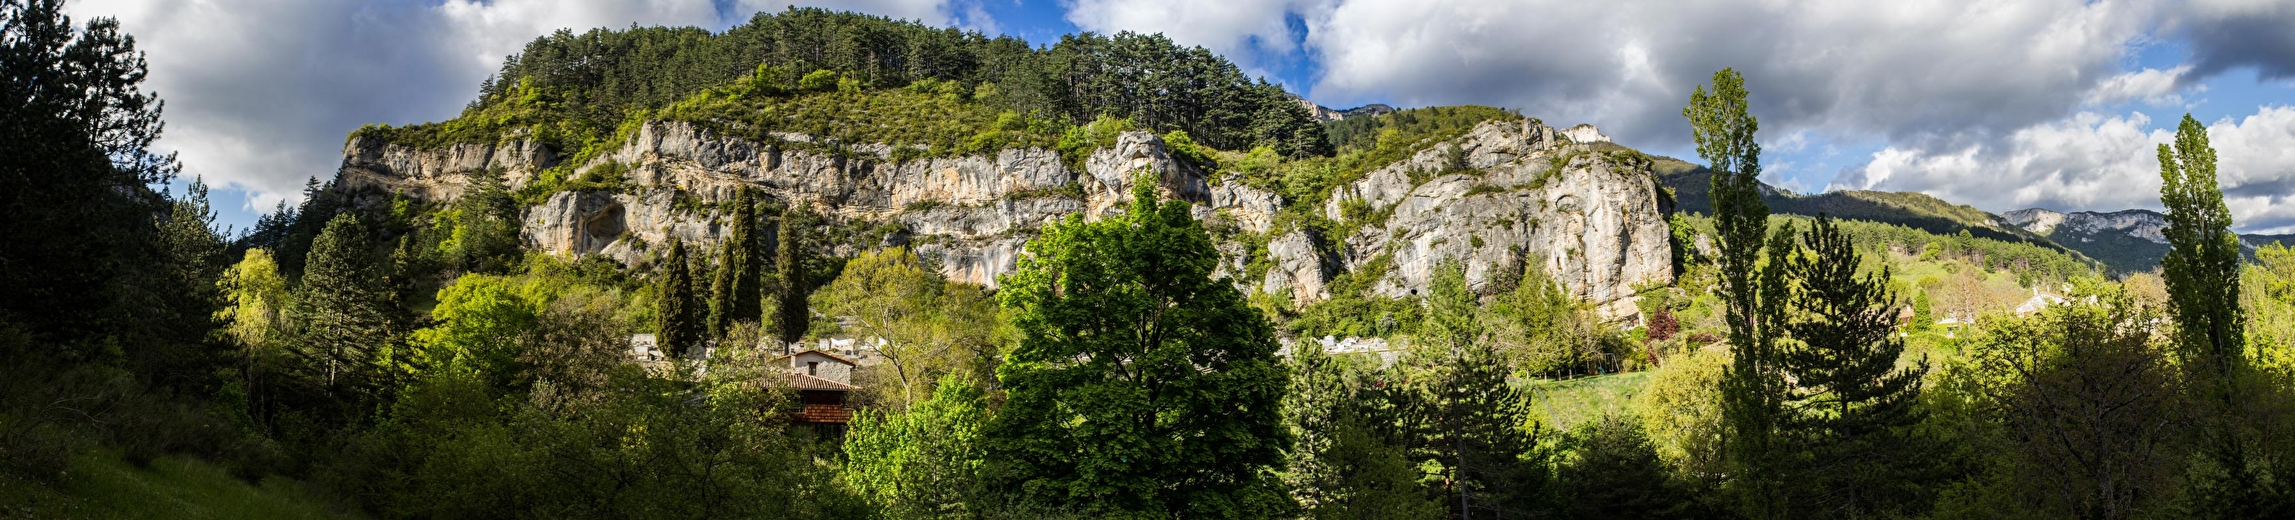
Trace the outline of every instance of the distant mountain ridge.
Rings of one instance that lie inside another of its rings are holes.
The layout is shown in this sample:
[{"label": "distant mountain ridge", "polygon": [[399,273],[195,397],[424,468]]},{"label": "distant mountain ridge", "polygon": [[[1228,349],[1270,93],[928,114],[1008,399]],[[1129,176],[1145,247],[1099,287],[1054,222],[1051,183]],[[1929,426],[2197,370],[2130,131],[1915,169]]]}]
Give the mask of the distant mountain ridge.
[{"label": "distant mountain ridge", "polygon": [[2011,224],[2054,241],[2104,263],[2113,272],[2141,272],[2156,267],[2169,249],[2163,231],[2165,225],[2164,214],[2138,209],[2113,212],[2078,211],[2069,213],[2037,208],[2007,212],[2003,217]]},{"label": "distant mountain ridge", "polygon": [[1293,99],[1309,112],[1316,121],[1326,123],[1350,118],[1373,117],[1398,111],[1390,105],[1375,103],[1342,110],[1325,107],[1304,98],[1294,95]]},{"label": "distant mountain ridge", "polygon": [[[2164,234],[2165,215],[2151,210],[2135,209],[2110,212],[2079,211],[2063,212],[2039,208],[2010,211],[2003,215],[2010,223],[2103,262],[2114,272],[2134,272],[2147,271],[2156,267],[2170,249]],[[2295,244],[2295,235],[2239,234],[2243,247],[2252,255],[2252,250],[2272,243]]]},{"label": "distant mountain ridge", "polygon": [[[1811,216],[1822,214],[1838,218],[1873,221],[1904,226],[1942,235],[1966,232],[1973,236],[2013,242],[2032,243],[2069,251],[2076,251],[2011,223],[2002,217],[1970,206],[1954,204],[1923,193],[1850,190],[1801,195],[1763,183],[1759,187],[1772,213]],[[1708,214],[1712,211],[1708,192],[1712,172],[1701,166],[1671,157],[1652,156],[1653,170],[1661,185],[1671,190],[1677,211]]]}]

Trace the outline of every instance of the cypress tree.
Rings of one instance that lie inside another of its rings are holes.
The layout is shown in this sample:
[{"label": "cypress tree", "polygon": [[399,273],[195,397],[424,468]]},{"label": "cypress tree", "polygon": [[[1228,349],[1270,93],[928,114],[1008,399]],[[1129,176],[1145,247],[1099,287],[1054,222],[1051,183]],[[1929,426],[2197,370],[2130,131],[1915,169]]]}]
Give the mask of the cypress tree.
[{"label": "cypress tree", "polygon": [[703,315],[698,307],[688,262],[682,241],[672,238],[669,250],[663,260],[657,294],[657,347],[673,356],[680,356],[701,345],[706,331],[702,322]]},{"label": "cypress tree", "polygon": [[811,217],[803,203],[791,204],[782,216],[777,231],[777,253],[776,258],[777,280],[776,293],[778,305],[774,322],[777,338],[784,343],[793,343],[804,337],[809,328],[810,314],[807,298],[813,289],[807,266],[811,261],[807,233]]},{"label": "cypress tree", "polygon": [[1807,499],[1793,503],[1799,515],[1822,517],[1866,517],[1887,514],[1895,507],[1908,504],[1922,453],[1914,449],[1908,431],[1920,418],[1917,400],[1927,365],[1925,360],[1905,370],[1896,367],[1905,345],[1896,334],[1897,298],[1888,290],[1889,270],[1858,276],[1859,256],[1851,240],[1829,217],[1821,216],[1801,238],[1806,250],[1784,255],[1782,267],[1790,296],[1781,300],[1791,307],[1789,318],[1777,325],[1790,341],[1778,341],[1778,365],[1793,383],[1783,434],[1813,455],[1792,488]]},{"label": "cypress tree", "polygon": [[710,311],[710,332],[712,336],[722,336],[735,322],[755,320],[763,317],[761,303],[762,294],[759,285],[762,273],[755,232],[755,203],[750,191],[745,188],[738,191],[735,198],[735,206],[726,237],[720,245],[716,272],[713,278]]},{"label": "cypress tree", "polygon": [[295,302],[302,334],[296,347],[303,362],[303,378],[330,390],[343,391],[360,383],[376,352],[390,334],[390,299],[377,257],[369,248],[370,238],[364,225],[353,215],[346,213],[334,216],[312,243]]},{"label": "cypress tree", "polygon": [[1776,286],[1774,276],[1756,276],[1755,269],[1765,239],[1781,240],[1767,235],[1768,209],[1759,192],[1759,146],[1755,139],[1758,121],[1750,112],[1742,76],[1731,68],[1715,72],[1710,95],[1704,86],[1698,87],[1683,115],[1691,121],[1699,155],[1708,161],[1713,178],[1709,192],[1714,215],[1720,287],[1733,357],[1721,383],[1729,460],[1736,469],[1733,484],[1750,518],[1775,518],[1783,515],[1772,437],[1775,431],[1783,383],[1775,361],[1765,317],[1775,313],[1766,307],[1761,294]]}]

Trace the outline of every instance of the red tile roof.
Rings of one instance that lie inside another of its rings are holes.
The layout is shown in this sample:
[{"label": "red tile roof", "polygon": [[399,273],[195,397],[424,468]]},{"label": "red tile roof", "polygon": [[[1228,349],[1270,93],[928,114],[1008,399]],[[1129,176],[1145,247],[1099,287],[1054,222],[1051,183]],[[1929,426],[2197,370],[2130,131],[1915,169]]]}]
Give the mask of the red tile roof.
[{"label": "red tile roof", "polygon": [[860,389],[857,386],[838,382],[809,375],[801,374],[784,374],[784,378],[792,388],[803,390],[816,390],[849,391]]}]

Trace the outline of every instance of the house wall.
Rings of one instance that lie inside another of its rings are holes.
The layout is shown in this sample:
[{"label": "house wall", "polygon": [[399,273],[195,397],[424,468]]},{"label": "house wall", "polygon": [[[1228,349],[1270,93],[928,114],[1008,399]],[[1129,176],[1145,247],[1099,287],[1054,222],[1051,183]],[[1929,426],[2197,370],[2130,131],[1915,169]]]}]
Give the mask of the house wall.
[{"label": "house wall", "polygon": [[[852,366],[832,357],[816,352],[804,352],[791,357],[791,367],[794,373],[805,374],[840,383],[851,384]],[[807,369],[808,363],[818,363],[817,367],[814,372],[808,373]]]}]

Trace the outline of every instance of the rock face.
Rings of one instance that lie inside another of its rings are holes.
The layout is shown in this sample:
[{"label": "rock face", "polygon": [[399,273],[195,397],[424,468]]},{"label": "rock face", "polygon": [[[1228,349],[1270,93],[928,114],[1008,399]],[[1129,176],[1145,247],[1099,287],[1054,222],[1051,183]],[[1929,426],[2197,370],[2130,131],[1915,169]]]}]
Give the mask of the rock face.
[{"label": "rock face", "polygon": [[1609,138],[1601,133],[1593,124],[1580,124],[1562,131],[1563,135],[1575,142],[1589,144],[1599,142],[1610,142]]},{"label": "rock face", "polygon": [[408,196],[426,199],[450,199],[459,196],[470,173],[491,169],[503,170],[507,184],[521,186],[532,178],[534,174],[555,164],[557,158],[551,150],[528,139],[515,139],[496,144],[456,144],[442,148],[419,149],[389,143],[375,137],[355,136],[346,143],[343,162],[338,173],[337,182],[347,186],[375,186],[404,191]]},{"label": "rock face", "polygon": [[2009,212],[2001,216],[2011,224],[2044,236],[2054,235],[2061,230],[2075,236],[2094,235],[2105,233],[2122,234],[2158,244],[2167,244],[2163,232],[2165,225],[2164,215],[2148,210],[2127,210],[2107,213],[2097,212],[2081,212],[2063,213],[2035,208]]},{"label": "rock face", "polygon": [[1440,175],[1413,185],[1410,171],[1439,171],[1443,160],[1441,147],[1424,151],[1407,160],[1375,171],[1360,181],[1337,188],[1325,210],[1334,220],[1344,220],[1344,206],[1351,203],[1367,204],[1372,211],[1392,211],[1385,223],[1370,225],[1346,237],[1342,264],[1347,271],[1388,266],[1389,271],[1372,286],[1375,293],[1403,297],[1427,286],[1438,264],[1454,260],[1461,263],[1470,286],[1487,291],[1499,282],[1516,278],[1526,266],[1537,265],[1574,295],[1596,304],[1605,317],[1624,318],[1635,315],[1634,287],[1672,282],[1668,229],[1657,205],[1656,187],[1645,162],[1621,158],[1561,139],[1551,128],[1533,123],[1485,123],[1457,142],[1473,171]]},{"label": "rock face", "polygon": [[[1277,217],[1290,203],[1233,177],[1215,180],[1172,156],[1158,137],[1142,131],[1122,134],[1114,146],[1091,152],[1080,172],[1068,167],[1049,149],[1009,149],[984,155],[893,161],[889,145],[846,146],[847,153],[828,153],[802,135],[780,135],[778,145],[719,136],[682,122],[648,122],[619,148],[581,165],[557,165],[550,151],[523,141],[419,150],[357,138],[346,148],[342,182],[402,190],[411,196],[438,199],[457,197],[469,172],[498,167],[518,186],[548,167],[568,168],[573,176],[611,162],[626,168],[624,189],[616,192],[559,192],[525,211],[524,236],[534,249],[569,255],[604,255],[634,266],[649,263],[657,246],[677,238],[692,247],[712,247],[722,234],[713,212],[742,185],[785,203],[807,204],[834,222],[866,222],[889,229],[883,245],[904,245],[938,263],[950,279],[990,286],[1015,267],[1025,245],[1046,223],[1078,213],[1091,220],[1125,210],[1132,181],[1152,180],[1165,196],[1194,204],[1196,216],[1240,232],[1222,236],[1266,239],[1264,275],[1254,274],[1246,259],[1255,248],[1233,237],[1218,244],[1228,258],[1220,270],[1248,290],[1289,294],[1299,304],[1329,298],[1329,280],[1344,272],[1383,268],[1372,291],[1397,298],[1417,293],[1444,260],[1461,261],[1473,287],[1491,291],[1533,264],[1613,318],[1631,318],[1634,286],[1671,282],[1668,234],[1646,159],[1595,150],[1534,121],[1489,121],[1453,142],[1466,152],[1468,169],[1441,174],[1446,146],[1435,146],[1334,189],[1327,206],[1307,209],[1344,223],[1354,216],[1362,226],[1329,238],[1301,228],[1277,229]],[[1347,214],[1367,207],[1382,220]]]}]

